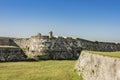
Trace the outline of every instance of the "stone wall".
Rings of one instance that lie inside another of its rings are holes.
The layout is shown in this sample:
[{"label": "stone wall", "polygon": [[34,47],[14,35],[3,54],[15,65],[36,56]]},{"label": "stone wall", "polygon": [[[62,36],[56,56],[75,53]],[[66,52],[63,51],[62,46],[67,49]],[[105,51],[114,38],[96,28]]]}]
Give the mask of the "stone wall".
[{"label": "stone wall", "polygon": [[120,80],[120,58],[116,58],[105,56],[93,54],[84,52],[82,52],[79,58],[75,67],[76,71],[77,69],[78,74],[82,76],[83,78],[83,80]]},{"label": "stone wall", "polygon": [[9,38],[1,37],[0,38],[0,45],[10,45],[10,39]]},{"label": "stone wall", "polygon": [[17,44],[15,45],[21,48],[24,49],[28,46],[29,46],[29,38],[11,38],[11,43],[12,41],[16,44],[13,45]]},{"label": "stone wall", "polygon": [[100,51],[107,51],[105,52],[112,51],[120,51],[120,44],[118,43],[102,42],[95,41],[91,41],[83,39],[78,38],[74,39],[70,37],[65,37],[67,38],[61,37],[53,37],[52,32],[47,35],[41,35],[39,32],[37,35],[33,36],[30,38],[12,38],[13,42],[15,42],[15,44],[16,44],[25,52],[28,57],[39,59],[78,59],[80,53],[83,48],[83,50]]},{"label": "stone wall", "polygon": [[2,62],[7,61],[21,61],[26,60],[26,56],[25,55],[20,48],[11,46],[4,46],[0,47],[0,61],[4,61]]},{"label": "stone wall", "polygon": [[120,51],[120,43],[110,42],[102,42],[96,41],[92,41],[81,39],[76,39],[77,43],[78,41],[80,45],[81,43],[82,48],[85,50],[98,51],[104,51],[109,52],[116,51]]},{"label": "stone wall", "polygon": [[105,42],[91,41],[83,39],[78,38],[74,39],[70,37],[65,37],[67,38],[61,37],[54,37],[52,32],[51,32],[47,35],[42,35],[39,33],[36,35],[29,38],[10,38],[0,37],[0,46],[3,45],[14,46],[18,47],[24,51],[25,55],[26,55],[31,58],[34,58],[39,60],[40,59],[78,59],[79,56],[82,49],[84,50],[101,51],[120,51],[120,43],[113,43]]},{"label": "stone wall", "polygon": [[37,37],[33,37],[29,39],[30,44],[29,45],[28,52],[27,50],[27,55],[31,57],[36,57],[38,59],[78,59],[81,49],[80,45],[79,47],[78,47],[76,42],[72,39],[66,39],[61,37],[57,38]]}]

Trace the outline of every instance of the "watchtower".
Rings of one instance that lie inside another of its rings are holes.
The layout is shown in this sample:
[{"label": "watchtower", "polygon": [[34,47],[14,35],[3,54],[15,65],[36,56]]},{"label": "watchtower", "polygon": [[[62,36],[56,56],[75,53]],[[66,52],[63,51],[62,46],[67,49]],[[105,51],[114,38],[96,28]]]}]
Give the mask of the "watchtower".
[{"label": "watchtower", "polygon": [[49,38],[53,38],[53,32],[51,30],[48,34]]},{"label": "watchtower", "polygon": [[38,37],[40,38],[41,37],[41,33],[38,33],[37,36]]}]

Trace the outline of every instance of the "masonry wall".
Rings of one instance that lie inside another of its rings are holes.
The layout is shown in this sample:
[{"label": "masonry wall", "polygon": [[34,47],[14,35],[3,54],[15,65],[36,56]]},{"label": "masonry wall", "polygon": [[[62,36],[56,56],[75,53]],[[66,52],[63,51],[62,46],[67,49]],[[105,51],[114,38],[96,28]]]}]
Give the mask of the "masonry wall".
[{"label": "masonry wall", "polygon": [[21,48],[21,49],[25,49],[28,45],[29,47],[29,38],[13,38],[11,39],[16,45],[17,46]]},{"label": "masonry wall", "polygon": [[33,37],[29,39],[30,44],[29,45],[29,50],[27,55],[29,56],[36,57],[39,59],[77,59],[79,56],[81,49],[81,47],[78,47],[76,42],[72,39],[66,39],[61,37],[57,38],[49,38],[37,37]]},{"label": "masonry wall", "polygon": [[[26,55],[28,56],[26,57],[32,58],[37,60],[44,59],[78,59],[79,56],[82,49],[84,50],[101,51],[120,51],[120,43],[113,43],[105,42],[91,41],[83,39],[77,38],[78,39],[74,39],[70,37],[65,38],[63,37],[54,37],[52,34],[52,33],[47,36],[48,35],[42,35],[39,33],[38,35],[30,37],[31,38],[12,38],[4,37],[0,37],[0,45],[2,49],[0,49],[1,53],[1,56],[0,56],[2,60],[5,60],[1,57],[5,57],[3,56],[10,54],[11,56],[14,55],[17,55],[19,53],[23,54],[19,51],[21,50],[16,49],[12,48],[14,49],[9,49],[10,48],[6,49],[6,47],[4,50],[4,46],[14,46],[22,50],[25,56]],[[12,53],[12,51],[11,52],[9,50],[12,50],[13,50],[13,55]],[[17,52],[16,54],[14,53]],[[5,53],[6,51],[6,55]],[[7,53],[9,52],[11,53]],[[2,54],[3,53],[5,54]],[[16,57],[17,59],[17,56]]]},{"label": "masonry wall", "polygon": [[[48,47],[47,49],[48,45],[54,44],[58,45],[57,44],[61,47],[62,46],[72,46],[73,48],[76,47],[79,49],[81,47],[83,47],[81,48],[85,50],[98,51],[104,51],[108,52],[113,51],[120,51],[120,43],[106,42],[91,41],[77,38],[78,39],[66,38],[61,37],[55,38],[53,38],[51,39],[47,37],[48,38],[43,37],[39,38],[41,37],[33,37],[29,38],[25,38],[27,39],[21,38],[14,38],[13,40],[19,47],[24,48],[28,48],[32,50],[32,47],[34,47],[34,50],[37,51],[39,47],[39,51],[41,48],[41,50],[45,49],[50,50]],[[53,47],[52,45],[51,49]]]},{"label": "masonry wall", "polygon": [[49,36],[48,36],[36,35],[38,36],[33,36],[30,38],[14,38],[12,39],[15,44],[19,47],[25,52],[28,57],[35,58],[39,60],[40,59],[78,59],[79,56],[82,49],[84,50],[99,51],[104,51],[108,52],[115,51],[120,51],[120,44],[118,43],[101,42],[96,41],[92,41],[76,38],[78,39],[74,39],[70,37],[65,38],[61,37],[55,37],[49,38]]},{"label": "masonry wall", "polygon": [[7,61],[21,61],[26,60],[26,56],[25,55],[20,48],[14,48],[10,47],[12,48],[8,47],[0,47],[0,61],[4,61],[2,62]]},{"label": "masonry wall", "polygon": [[120,43],[108,42],[104,42],[94,41],[90,41],[82,39],[76,39],[77,42],[79,42],[77,43],[81,45],[84,50],[98,51],[104,51],[109,52],[116,51],[120,51]]},{"label": "masonry wall", "polygon": [[90,53],[82,52],[76,64],[75,68],[79,75],[81,75],[83,78],[83,80],[120,80],[120,58],[116,58],[112,57],[104,56]]}]

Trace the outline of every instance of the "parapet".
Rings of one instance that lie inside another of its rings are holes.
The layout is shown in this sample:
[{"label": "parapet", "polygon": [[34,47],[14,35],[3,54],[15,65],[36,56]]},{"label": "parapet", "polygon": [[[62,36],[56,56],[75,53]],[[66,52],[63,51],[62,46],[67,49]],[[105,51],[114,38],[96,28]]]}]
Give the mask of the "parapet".
[{"label": "parapet", "polygon": [[53,32],[51,31],[47,34],[49,35],[43,35],[40,33],[36,34],[38,35],[32,36],[31,37],[31,38],[35,38],[46,39],[53,38]]}]

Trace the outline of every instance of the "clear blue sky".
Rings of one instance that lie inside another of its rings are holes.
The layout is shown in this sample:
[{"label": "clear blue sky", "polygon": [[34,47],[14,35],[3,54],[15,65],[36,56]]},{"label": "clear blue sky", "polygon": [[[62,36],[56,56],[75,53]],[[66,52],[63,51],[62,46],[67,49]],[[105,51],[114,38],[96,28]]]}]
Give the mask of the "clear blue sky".
[{"label": "clear blue sky", "polygon": [[67,36],[78,37],[91,40],[95,40],[112,41],[120,41],[120,0],[0,0],[0,36],[22,37],[29,37],[39,32],[43,34],[47,34],[48,32],[52,30],[54,33],[54,35]]}]

